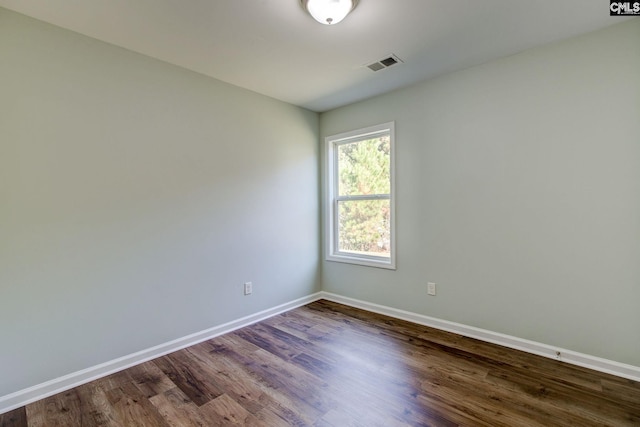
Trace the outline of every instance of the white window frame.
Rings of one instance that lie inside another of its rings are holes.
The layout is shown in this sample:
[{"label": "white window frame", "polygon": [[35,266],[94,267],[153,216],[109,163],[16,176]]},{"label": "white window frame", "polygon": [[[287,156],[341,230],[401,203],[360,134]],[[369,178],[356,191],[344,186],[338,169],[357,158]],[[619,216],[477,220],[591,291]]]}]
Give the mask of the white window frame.
[{"label": "white window frame", "polygon": [[[326,173],[325,182],[326,186],[325,209],[325,238],[326,260],[379,268],[396,269],[395,185],[395,122],[386,123],[326,137],[325,141],[326,149]],[[388,197],[370,196],[352,196],[348,198],[338,198],[338,189],[337,146],[374,137],[378,134],[388,134],[390,138],[390,192]],[[390,199],[390,257],[384,257],[360,254],[356,254],[339,251],[338,240],[338,201],[343,200],[355,200],[360,199],[369,200],[376,199]]]}]

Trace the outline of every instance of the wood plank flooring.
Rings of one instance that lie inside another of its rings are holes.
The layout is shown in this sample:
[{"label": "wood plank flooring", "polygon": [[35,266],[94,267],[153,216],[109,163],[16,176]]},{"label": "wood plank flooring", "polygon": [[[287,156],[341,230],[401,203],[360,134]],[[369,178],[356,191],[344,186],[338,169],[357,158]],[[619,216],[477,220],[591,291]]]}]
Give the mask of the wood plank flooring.
[{"label": "wood plank flooring", "polygon": [[475,340],[325,301],[319,301],[258,323],[34,403],[0,416],[1,427],[88,426],[307,426],[334,427],[364,426],[640,426],[640,383],[592,371]]}]

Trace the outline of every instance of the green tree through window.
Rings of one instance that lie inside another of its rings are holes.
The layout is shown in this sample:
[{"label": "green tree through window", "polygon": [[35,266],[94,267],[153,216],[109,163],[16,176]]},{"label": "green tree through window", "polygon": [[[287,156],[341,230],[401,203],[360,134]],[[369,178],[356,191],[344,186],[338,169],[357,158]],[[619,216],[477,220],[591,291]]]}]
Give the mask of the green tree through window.
[{"label": "green tree through window", "polygon": [[[388,196],[390,192],[390,139],[388,134],[381,137],[338,145],[339,191],[339,196]],[[390,202],[389,198],[381,199],[359,199],[339,200],[338,207],[339,250],[388,257],[390,253]]]}]

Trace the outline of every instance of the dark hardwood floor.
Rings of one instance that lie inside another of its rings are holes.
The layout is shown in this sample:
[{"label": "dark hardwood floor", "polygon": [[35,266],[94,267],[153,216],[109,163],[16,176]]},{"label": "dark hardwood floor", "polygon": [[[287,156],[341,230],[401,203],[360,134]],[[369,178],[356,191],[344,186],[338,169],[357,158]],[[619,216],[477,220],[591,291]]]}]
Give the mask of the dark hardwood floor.
[{"label": "dark hardwood floor", "polygon": [[226,425],[277,426],[494,426],[640,426],[640,383],[592,371],[475,340],[325,301],[319,301],[258,323],[37,402],[0,416],[0,426],[213,426]]}]

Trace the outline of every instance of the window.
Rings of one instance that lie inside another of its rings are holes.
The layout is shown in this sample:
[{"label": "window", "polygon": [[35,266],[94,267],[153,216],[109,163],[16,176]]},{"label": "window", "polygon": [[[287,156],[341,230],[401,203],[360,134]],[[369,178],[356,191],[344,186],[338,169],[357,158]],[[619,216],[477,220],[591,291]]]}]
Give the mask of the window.
[{"label": "window", "polygon": [[326,240],[327,260],[386,268],[395,269],[394,200],[393,160],[394,140],[394,122],[332,136],[326,138],[327,152],[327,213]]}]

